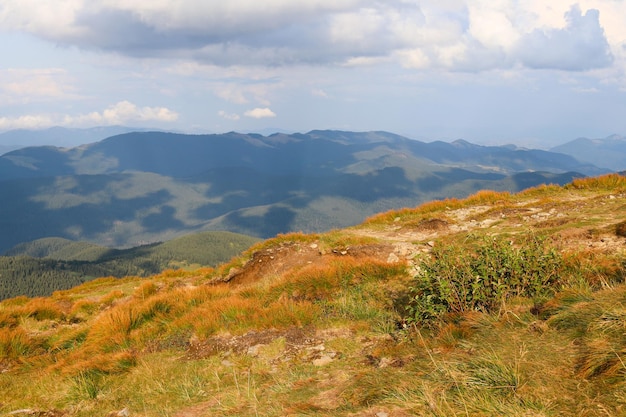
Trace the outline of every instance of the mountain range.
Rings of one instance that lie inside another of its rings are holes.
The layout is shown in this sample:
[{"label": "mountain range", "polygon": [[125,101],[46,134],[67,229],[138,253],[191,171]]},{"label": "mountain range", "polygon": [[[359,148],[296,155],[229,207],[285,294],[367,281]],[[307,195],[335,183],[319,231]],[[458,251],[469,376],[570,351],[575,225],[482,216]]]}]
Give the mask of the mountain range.
[{"label": "mountain range", "polygon": [[581,161],[588,162],[601,167],[607,168],[614,171],[621,171],[626,170],[626,137],[618,135],[612,135],[608,137],[598,139],[580,138],[552,148],[551,151],[567,154]]},{"label": "mountain range", "polygon": [[611,171],[562,153],[540,150],[521,149],[514,146],[479,146],[460,139],[451,143],[438,141],[427,143],[384,132],[311,131],[305,134],[274,134],[269,136],[236,133],[197,135],[160,132],[127,132],[92,143],[67,148],[40,146],[17,149],[0,156],[0,193],[3,203],[0,209],[0,253],[20,243],[47,237],[59,237],[121,248],[167,240],[193,232],[212,230],[226,230],[263,238],[290,231],[316,232],[352,225],[377,212],[416,205],[434,199],[461,198],[484,188],[513,192],[543,183],[565,184],[576,177],[600,174]]}]

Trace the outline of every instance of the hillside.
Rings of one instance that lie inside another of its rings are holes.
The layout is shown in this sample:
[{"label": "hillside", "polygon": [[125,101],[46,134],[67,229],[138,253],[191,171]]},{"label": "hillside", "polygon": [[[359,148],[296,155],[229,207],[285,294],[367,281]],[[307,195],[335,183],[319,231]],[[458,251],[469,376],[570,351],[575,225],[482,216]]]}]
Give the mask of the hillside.
[{"label": "hillside", "polygon": [[147,278],[99,279],[45,298],[16,298],[0,302],[0,411],[9,415],[70,416],[283,416],[287,415],[352,416],[590,416],[623,415],[626,404],[626,307],[626,177],[614,175],[576,180],[566,186],[541,186],[517,193],[482,191],[464,199],[449,199],[374,215],[360,225],[318,234],[291,233],[260,242],[241,255],[214,269],[166,272]]},{"label": "hillside", "polygon": [[111,247],[128,248],[147,242],[166,241],[194,231],[225,230],[265,238],[292,231],[319,232],[357,224],[376,213],[449,197],[463,198],[482,189],[514,192],[543,183],[565,184],[574,178],[609,172],[559,153],[503,147],[473,145],[465,141],[424,143],[385,132],[312,131],[306,134],[279,134],[264,136],[255,134],[187,135],[158,132],[135,132],[114,136],[98,142],[74,148],[34,147],[17,150],[0,156],[0,231],[0,253],[20,243],[48,237],[58,237]]},{"label": "hillside", "polygon": [[12,130],[0,133],[0,155],[15,150],[27,147],[46,146],[54,146],[68,148],[99,141],[115,135],[136,131],[141,129],[119,126],[104,126],[84,129],[73,128],[55,127],[37,130],[21,129]]},{"label": "hillside", "polygon": [[626,137],[617,135],[613,135],[608,137],[599,139],[579,138],[555,147],[550,150],[572,156],[578,160],[590,163],[600,167],[604,167],[616,171],[622,171],[626,170]]},{"label": "hillside", "polygon": [[100,246],[85,242],[76,242],[60,238],[46,238],[18,245],[0,256],[0,300],[20,295],[33,296],[49,296],[55,291],[67,289],[98,277],[109,276],[118,278],[131,275],[143,277],[157,273],[167,269],[210,267],[226,261],[245,250],[259,240],[252,237],[226,232],[203,232],[185,236],[168,241],[126,249],[114,249]]}]

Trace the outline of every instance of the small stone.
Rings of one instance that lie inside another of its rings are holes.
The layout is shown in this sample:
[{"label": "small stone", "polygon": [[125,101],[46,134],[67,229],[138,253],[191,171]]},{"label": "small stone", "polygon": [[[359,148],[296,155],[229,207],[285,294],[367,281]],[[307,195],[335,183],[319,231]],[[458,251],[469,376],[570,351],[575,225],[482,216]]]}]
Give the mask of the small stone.
[{"label": "small stone", "polygon": [[376,413],[376,417],[388,417],[389,415],[388,413],[384,412],[381,411],[381,412]]},{"label": "small stone", "polygon": [[328,355],[324,355],[319,358],[312,361],[312,364],[315,366],[323,366],[328,364],[332,362],[333,360],[333,358]]},{"label": "small stone", "polygon": [[381,358],[378,365],[380,368],[384,368],[390,366],[393,362],[393,360],[387,357],[382,357],[384,358]]},{"label": "small stone", "polygon": [[433,241],[428,241],[427,244],[428,246],[433,247],[435,246],[435,242]]},{"label": "small stone", "polygon": [[387,259],[387,263],[396,263],[400,261],[400,259],[394,252],[390,253]]},{"label": "small stone", "polygon": [[248,348],[247,353],[248,355],[257,357],[259,353],[259,349],[264,345],[260,344],[256,344],[258,345],[251,346]]},{"label": "small stone", "polygon": [[311,244],[310,247],[311,249],[315,249],[318,248],[318,245],[315,243]]},{"label": "small stone", "polygon": [[20,409],[8,413],[8,415],[18,415],[22,414],[27,415],[32,415],[37,411],[30,409]]}]

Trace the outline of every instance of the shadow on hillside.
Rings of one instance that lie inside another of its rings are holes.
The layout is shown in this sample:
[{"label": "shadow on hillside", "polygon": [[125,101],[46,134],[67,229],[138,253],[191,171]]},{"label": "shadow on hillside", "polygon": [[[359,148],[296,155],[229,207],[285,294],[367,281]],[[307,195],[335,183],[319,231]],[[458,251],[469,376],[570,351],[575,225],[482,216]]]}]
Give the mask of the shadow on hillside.
[{"label": "shadow on hillside", "polygon": [[[103,176],[95,181],[94,177],[74,177],[73,181],[77,181],[76,187],[60,189],[57,179],[30,179],[7,183],[0,183],[0,193],[3,197],[3,202],[0,206],[0,228],[3,232],[0,236],[0,253],[19,243],[51,236],[63,237],[70,239],[87,239],[104,233],[119,237],[110,244],[119,245],[129,244],[125,240],[128,236],[138,232],[143,226],[151,232],[163,231],[169,229],[179,229],[185,225],[174,217],[174,208],[168,205],[175,197],[166,189],[143,193],[136,191],[137,197],[122,198],[118,195],[101,195],[103,189],[116,186],[119,179]],[[141,215],[156,209],[160,212],[146,215]]]},{"label": "shadow on hillside", "polygon": [[453,184],[459,184],[465,181],[471,180],[474,181],[496,181],[505,178],[505,175],[492,173],[478,173],[457,168],[453,168],[448,171],[439,171],[433,173],[427,177],[419,179],[414,186],[416,186],[423,192],[436,192]]},{"label": "shadow on hillside", "polygon": [[543,183],[548,184],[564,185],[570,183],[575,178],[580,178],[585,176],[581,174],[573,172],[571,172],[560,174],[556,174],[544,172],[524,172],[512,176],[512,180],[515,184],[517,192],[526,189],[531,188]]},{"label": "shadow on hillside", "polygon": [[[0,194],[3,199],[0,209],[0,254],[19,243],[52,236],[85,240],[98,239],[100,243],[109,246],[137,245],[136,236],[149,239],[170,230],[192,230],[197,224],[204,224],[223,216],[217,223],[223,228],[260,237],[268,237],[293,230],[296,225],[308,220],[303,216],[321,212],[321,222],[315,230],[345,226],[347,222],[363,220],[354,215],[331,210],[341,210],[341,204],[327,207],[327,211],[313,204],[326,197],[347,202],[346,207],[357,206],[365,212],[375,209],[386,210],[397,208],[394,204],[418,204],[428,199],[463,197],[484,188],[515,191],[543,183],[566,183],[579,174],[524,173],[509,177],[500,174],[471,172],[459,168],[427,173],[418,169],[411,173],[412,181],[402,167],[386,167],[362,174],[342,173],[331,176],[268,175],[251,169],[231,168],[215,169],[185,181],[171,181],[167,178],[142,173],[29,179],[0,182]],[[180,196],[192,196],[189,200]]]},{"label": "shadow on hillside", "polygon": [[291,225],[296,216],[296,212],[286,207],[279,207],[275,206],[268,209],[267,212],[261,215],[252,215],[242,214],[240,211],[228,214],[226,217],[225,224],[234,230],[238,230],[242,233],[253,235],[261,236],[266,238],[274,236],[280,233],[285,233],[291,231]]},{"label": "shadow on hillside", "polygon": [[179,220],[175,218],[176,210],[174,207],[166,205],[161,207],[159,213],[154,213],[147,216],[141,221],[141,224],[146,231],[155,233],[167,229],[176,229],[180,230],[185,228],[185,224]]}]

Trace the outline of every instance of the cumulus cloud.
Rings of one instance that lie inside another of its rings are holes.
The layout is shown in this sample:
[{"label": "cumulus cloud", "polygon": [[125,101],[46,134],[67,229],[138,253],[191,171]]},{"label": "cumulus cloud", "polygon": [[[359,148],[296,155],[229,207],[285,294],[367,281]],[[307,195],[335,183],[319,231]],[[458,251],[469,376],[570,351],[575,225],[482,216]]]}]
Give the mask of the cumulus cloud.
[{"label": "cumulus cloud", "polygon": [[52,68],[30,69],[11,68],[4,70],[0,70],[0,104],[13,104],[18,103],[22,104],[63,99],[68,98],[76,98],[73,88],[68,79],[67,71],[59,68]]},{"label": "cumulus cloud", "polygon": [[74,127],[78,126],[109,125],[116,125],[141,122],[172,122],[178,119],[178,113],[164,107],[139,107],[132,103],[127,101],[121,101],[100,112],[93,112],[85,114],[75,115],[44,114],[32,115],[27,115],[16,117],[0,117],[0,130],[21,129],[37,129],[55,126],[67,126]]},{"label": "cumulus cloud", "polygon": [[[611,51],[596,9],[588,9],[584,15],[577,5],[566,13],[566,26],[554,21],[554,10],[565,11],[561,2],[521,2],[514,0],[451,0],[439,2],[419,2],[403,0],[308,0],[304,2],[289,0],[237,0],[221,1],[183,0],[68,0],[61,2],[30,0],[4,0],[0,12],[0,27],[27,32],[59,44],[113,52],[133,57],[193,60],[200,63],[221,66],[251,66],[338,65],[350,67],[399,63],[406,67],[422,70],[442,68],[453,71],[477,71],[507,68],[520,64],[529,68],[546,68],[575,71],[604,67],[613,63]],[[621,20],[608,17],[614,46],[626,38]],[[225,90],[220,93],[230,101],[242,104],[250,99],[242,92]],[[595,0],[592,4],[605,4],[604,0]]]},{"label": "cumulus cloud", "polygon": [[276,115],[271,109],[267,108],[255,108],[250,110],[249,110],[244,113],[245,116],[258,119],[276,117]]},{"label": "cumulus cloud", "polygon": [[240,119],[240,117],[238,114],[234,113],[227,113],[226,111],[222,110],[221,109],[218,113],[219,116],[223,118],[228,120],[235,121]]},{"label": "cumulus cloud", "polygon": [[123,124],[131,122],[146,122],[150,121],[167,122],[171,122],[178,119],[178,114],[170,109],[163,107],[139,107],[128,101],[122,101],[113,105],[101,112],[94,112],[87,114],[76,116],[64,116],[64,125],[86,124],[109,125],[114,125]]},{"label": "cumulus cloud", "polygon": [[23,115],[25,116],[13,117],[0,117],[0,131],[15,129],[38,129],[50,127],[55,124],[53,118],[48,115]]},{"label": "cumulus cloud", "polygon": [[600,25],[598,10],[590,9],[583,15],[579,6],[575,5],[565,14],[567,25],[561,29],[535,30],[521,38],[517,47],[516,55],[524,66],[537,69],[544,68],[576,71],[607,67],[613,62],[613,57],[603,29]]}]

